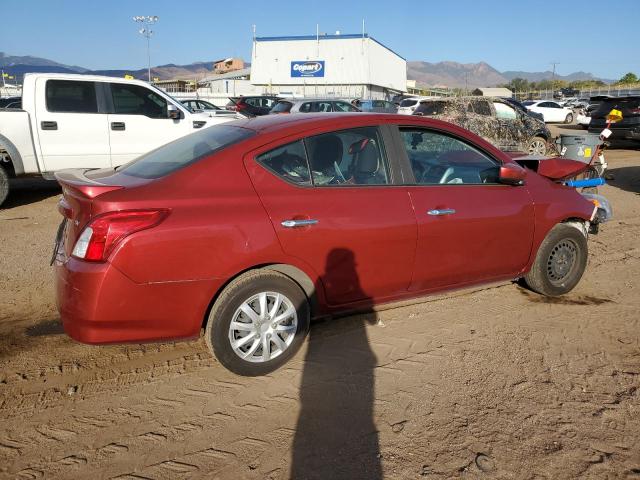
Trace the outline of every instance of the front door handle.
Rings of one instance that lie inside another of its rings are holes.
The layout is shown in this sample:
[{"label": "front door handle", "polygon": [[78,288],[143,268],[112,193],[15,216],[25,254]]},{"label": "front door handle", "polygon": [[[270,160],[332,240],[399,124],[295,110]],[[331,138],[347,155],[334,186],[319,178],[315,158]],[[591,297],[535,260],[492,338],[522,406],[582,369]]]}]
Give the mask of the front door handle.
[{"label": "front door handle", "polygon": [[125,123],[123,122],[111,122],[111,129],[115,131],[124,131],[125,129]]},{"label": "front door handle", "polygon": [[41,129],[44,130],[56,130],[58,129],[56,121],[42,121],[41,124]]},{"label": "front door handle", "polygon": [[456,213],[456,209],[432,209],[427,212],[428,215],[433,216],[439,216],[455,214]]},{"label": "front door handle", "polygon": [[293,228],[314,225],[318,223],[318,220],[310,219],[296,220],[290,219],[292,220],[286,220],[281,222],[281,226],[288,228]]}]

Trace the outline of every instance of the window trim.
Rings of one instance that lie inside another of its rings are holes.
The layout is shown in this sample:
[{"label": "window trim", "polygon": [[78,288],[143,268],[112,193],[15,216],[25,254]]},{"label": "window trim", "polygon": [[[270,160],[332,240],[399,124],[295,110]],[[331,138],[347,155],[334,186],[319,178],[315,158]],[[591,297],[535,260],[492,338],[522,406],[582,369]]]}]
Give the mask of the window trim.
[{"label": "window trim", "polygon": [[498,167],[504,166],[504,162],[481,146],[470,141],[462,136],[448,130],[431,126],[404,124],[392,124],[390,126],[396,139],[395,146],[396,147],[398,160],[401,164],[403,178],[407,180],[402,185],[408,187],[449,187],[453,186],[458,187],[510,187],[510,185],[499,183],[491,183],[443,184],[423,184],[417,183],[415,177],[401,133],[401,129],[420,129],[435,132],[455,139],[472,146],[496,163]]},{"label": "window trim", "polygon": [[[101,100],[102,93],[97,84],[101,82],[89,80],[72,79],[54,78],[50,78],[45,81],[44,96],[45,109],[48,113],[55,114],[85,114],[89,115],[102,114],[106,113],[100,109],[102,103]],[[50,110],[47,94],[48,83],[53,81],[59,81],[83,83],[89,83],[93,84],[96,101],[96,112],[70,111],[64,111]]]}]

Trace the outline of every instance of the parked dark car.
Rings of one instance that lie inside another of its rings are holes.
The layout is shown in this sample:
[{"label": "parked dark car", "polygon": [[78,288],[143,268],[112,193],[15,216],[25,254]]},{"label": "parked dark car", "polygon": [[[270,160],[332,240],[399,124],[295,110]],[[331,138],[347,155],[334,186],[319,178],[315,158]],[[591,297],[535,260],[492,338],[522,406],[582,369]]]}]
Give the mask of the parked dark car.
[{"label": "parked dark car", "polygon": [[18,109],[22,108],[22,101],[21,97],[8,97],[4,98],[0,98],[0,108],[14,108]]},{"label": "parked dark car", "polygon": [[608,97],[602,98],[597,109],[592,112],[589,127],[589,133],[599,133],[607,126],[606,115],[613,109],[619,110],[622,114],[623,118],[621,121],[611,124],[609,128],[613,132],[609,140],[610,142],[629,141],[640,144],[640,96],[627,96],[623,97]]},{"label": "parked dark car", "polygon": [[518,151],[525,152],[535,155],[543,155],[547,153],[548,143],[551,139],[551,133],[543,122],[523,112],[501,98],[483,97],[453,97],[426,100],[422,100],[413,115],[427,116],[450,122],[462,127],[482,137],[503,151]]},{"label": "parked dark car", "polygon": [[203,112],[208,114],[212,116],[234,116],[237,112],[230,110],[224,109],[215,105],[210,102],[204,100],[198,99],[186,99],[184,100],[180,100],[181,103],[187,107],[190,111],[195,112]]},{"label": "parked dark car", "polygon": [[474,284],[521,279],[533,290],[553,297],[571,291],[581,279],[587,260],[587,229],[597,207],[574,189],[555,182],[585,167],[583,163],[559,158],[532,171],[519,166],[512,157],[472,133],[452,124],[422,117],[379,114],[325,114],[277,115],[236,121],[208,128],[165,145],[117,169],[67,170],[55,174],[64,191],[57,209],[64,215],[54,253],[57,304],[65,331],[76,340],[88,343],[140,342],[199,337],[204,326],[207,345],[224,366],[242,375],[264,375],[286,362],[303,343],[312,319]]},{"label": "parked dark car", "polygon": [[539,120],[544,122],[544,116],[540,113],[535,112],[528,110],[524,104],[517,99],[504,97],[502,99],[511,105],[517,108],[519,111]]},{"label": "parked dark car", "polygon": [[225,109],[236,111],[251,116],[258,116],[267,115],[273,107],[281,98],[277,96],[242,96],[238,97],[230,98],[230,101],[226,104]]}]

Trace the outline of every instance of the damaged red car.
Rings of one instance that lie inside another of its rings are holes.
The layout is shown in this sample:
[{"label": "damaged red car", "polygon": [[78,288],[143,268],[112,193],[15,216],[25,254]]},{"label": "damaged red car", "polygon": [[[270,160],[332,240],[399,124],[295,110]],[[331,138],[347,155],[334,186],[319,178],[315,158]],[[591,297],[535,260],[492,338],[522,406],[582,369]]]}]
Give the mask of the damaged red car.
[{"label": "damaged red car", "polygon": [[378,114],[312,114],[304,116],[270,116],[233,122],[199,131],[151,152],[120,168],[61,172],[56,175],[64,191],[58,207],[64,218],[59,230],[54,255],[58,307],[66,333],[84,343],[140,342],[198,337],[204,327],[207,344],[223,365],[241,375],[262,375],[286,363],[304,341],[311,319],[480,283],[521,279],[533,290],[544,295],[563,295],[575,287],[586,269],[588,233],[599,219],[597,205],[560,181],[584,169],[584,164],[559,159],[545,166],[537,160],[525,167],[481,138],[454,125],[426,118]]}]

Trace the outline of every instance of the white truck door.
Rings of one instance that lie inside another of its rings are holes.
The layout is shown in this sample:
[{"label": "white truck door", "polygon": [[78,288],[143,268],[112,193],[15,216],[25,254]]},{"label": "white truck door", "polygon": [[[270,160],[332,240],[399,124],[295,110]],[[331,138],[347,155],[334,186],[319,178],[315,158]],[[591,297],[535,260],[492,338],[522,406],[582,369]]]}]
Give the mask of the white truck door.
[{"label": "white truck door", "polygon": [[102,168],[111,166],[109,140],[109,133],[106,113],[99,113],[99,97],[95,82],[91,81],[41,78],[36,81],[36,91],[34,136],[38,139],[40,152],[45,171],[51,172],[67,168]]},{"label": "white truck door", "polygon": [[111,93],[112,105],[108,117],[111,151],[112,166],[118,166],[171,141],[187,134],[193,129],[190,118],[172,119],[168,118],[168,100],[150,88],[136,84],[114,82],[109,84]]}]

